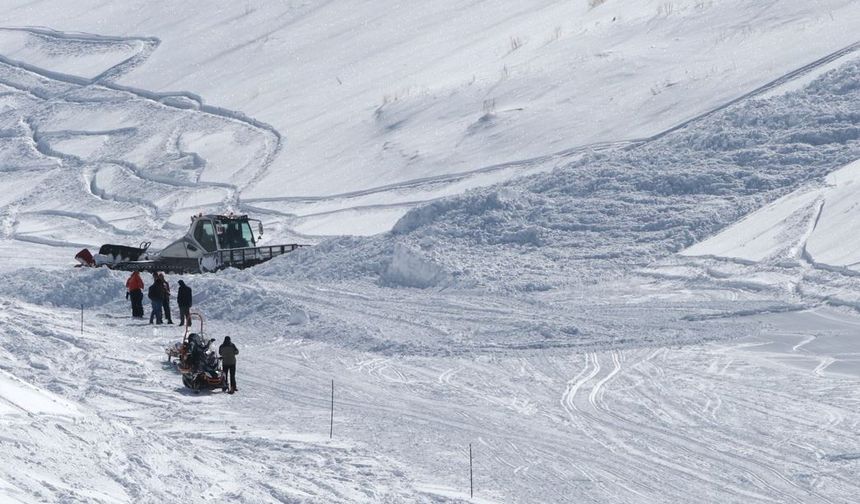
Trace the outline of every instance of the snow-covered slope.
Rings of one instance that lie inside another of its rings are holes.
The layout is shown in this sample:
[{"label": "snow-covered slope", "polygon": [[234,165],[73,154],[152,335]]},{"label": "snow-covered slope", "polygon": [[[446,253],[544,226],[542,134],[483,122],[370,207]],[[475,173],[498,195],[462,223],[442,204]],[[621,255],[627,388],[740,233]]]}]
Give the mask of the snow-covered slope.
[{"label": "snow-covered slope", "polygon": [[860,181],[860,162],[855,162],[825,177],[823,186],[798,190],[760,209],[719,234],[684,251],[689,256],[705,255],[734,258],[757,262],[782,258],[789,259],[804,259],[823,266],[840,267],[855,271],[860,262],[860,247],[857,241],[860,234],[858,227],[857,213],[860,196],[858,185]]},{"label": "snow-covered slope", "polygon": [[[614,272],[626,266],[646,264],[713,234],[766,203],[803,186],[822,181],[827,174],[860,157],[857,106],[860,59],[853,57],[800,90],[743,101],[662,137],[617,151],[590,153],[551,172],[435,202],[411,210],[393,227],[393,232],[364,240],[345,238],[330,241],[270,265],[293,279],[316,280],[371,277],[384,284],[419,286],[478,285],[495,289],[523,291],[544,290]],[[409,270],[423,272],[410,279],[397,272],[402,263],[418,264]],[[728,243],[723,237],[738,234],[733,228],[713,242],[717,247]],[[775,242],[783,243],[780,233],[773,233]]]},{"label": "snow-covered slope", "polygon": [[[854,36],[860,5],[847,0],[702,1],[442,2],[121,2],[9,2],[0,31],[0,418],[5,462],[0,468],[0,500],[14,502],[137,502],[210,501],[325,503],[852,502],[857,494],[858,348],[860,281],[854,271],[853,187],[860,158],[860,60]],[[248,270],[185,277],[211,338],[230,336],[239,345],[238,394],[190,393],[163,353],[184,331],[130,319],[121,271],[69,267],[77,246],[153,239],[156,247],[182,232],[190,213],[207,209],[263,214],[273,240],[332,234],[382,234],[334,237]]]},{"label": "snow-covered slope", "polygon": [[[79,98],[61,105],[75,120],[48,113],[39,102],[56,103],[58,95],[40,91],[36,102],[15,104],[17,119],[35,128],[40,145],[51,150],[31,155],[49,165],[51,152],[78,156],[107,166],[101,177],[87,179],[110,199],[117,194],[145,194],[162,212],[137,230],[150,232],[168,220],[183,221],[187,211],[226,204],[260,212],[306,235],[385,232],[415,202],[429,200],[556,165],[551,154],[598,142],[611,142],[653,135],[855,42],[851,23],[860,13],[855,1],[835,0],[814,3],[786,0],[759,4],[741,1],[541,1],[518,5],[503,1],[443,2],[408,6],[399,2],[223,2],[202,7],[194,3],[134,1],[115,4],[91,0],[80,2],[11,2],[4,10],[4,27],[48,26],[65,34],[38,29],[4,30],[0,36],[0,51],[7,63],[22,63],[45,77],[30,76],[6,84],[24,90],[58,87],[68,95],[67,82],[97,84],[74,92]],[[207,183],[183,190],[182,204],[172,198],[187,181]],[[151,210],[144,202],[125,199],[138,212]],[[103,105],[97,115],[87,112],[94,100]],[[103,89],[130,89],[131,95]]]}]

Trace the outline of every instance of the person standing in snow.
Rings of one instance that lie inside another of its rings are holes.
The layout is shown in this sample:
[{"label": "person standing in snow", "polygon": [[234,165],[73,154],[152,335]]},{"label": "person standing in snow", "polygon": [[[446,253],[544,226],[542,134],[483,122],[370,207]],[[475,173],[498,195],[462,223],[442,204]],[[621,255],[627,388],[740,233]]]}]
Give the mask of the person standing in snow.
[{"label": "person standing in snow", "polygon": [[131,274],[126,283],[127,291],[126,298],[131,300],[132,312],[132,318],[143,318],[144,314],[144,310],[142,304],[144,283],[139,272],[136,271]]},{"label": "person standing in snow", "polygon": [[179,286],[177,296],[177,302],[180,313],[180,320],[179,324],[189,326],[191,325],[190,310],[192,303],[192,289],[186,285],[182,279],[178,281]]},{"label": "person standing in snow", "polygon": [[159,273],[158,278],[160,279],[163,291],[162,307],[163,309],[165,319],[168,324],[173,324],[171,317],[170,308],[169,301],[170,303],[170,288],[169,284],[166,280],[163,273]]},{"label": "person standing in snow", "polygon": [[162,324],[162,306],[164,295],[160,279],[154,273],[155,280],[148,290],[148,297],[151,302],[151,306],[152,310],[150,316],[149,323],[152,324],[155,318],[157,324]]},{"label": "person standing in snow", "polygon": [[236,356],[239,352],[236,346],[231,341],[230,336],[226,336],[219,348],[219,354],[222,358],[223,370],[229,377],[230,385],[229,393],[231,394],[237,391],[235,374],[236,368]]}]

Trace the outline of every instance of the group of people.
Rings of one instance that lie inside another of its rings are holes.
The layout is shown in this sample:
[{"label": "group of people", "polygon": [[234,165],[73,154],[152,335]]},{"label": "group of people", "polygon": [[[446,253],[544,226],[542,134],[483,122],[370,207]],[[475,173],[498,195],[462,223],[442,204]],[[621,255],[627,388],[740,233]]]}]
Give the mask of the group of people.
[{"label": "group of people", "polygon": [[[169,324],[173,324],[170,309],[170,299],[171,295],[170,286],[162,272],[152,272],[153,281],[147,291],[147,296],[151,303],[150,324],[163,324],[164,320]],[[134,271],[126,281],[127,292],[126,299],[130,299],[132,308],[132,317],[142,319],[144,315],[143,300],[144,282],[139,272]],[[235,375],[236,365],[236,355],[240,352],[227,335],[219,349],[219,354],[222,358],[223,371],[228,375],[230,383],[230,393],[237,391]],[[178,280],[179,286],[176,299],[180,314],[179,325],[191,325],[190,311],[193,300],[191,288],[186,285],[183,280]]]},{"label": "group of people", "polygon": [[[162,324],[165,319],[167,324],[173,324],[170,307],[170,301],[171,293],[169,284],[161,272],[152,272],[153,281],[146,293],[151,303],[151,311],[148,323]],[[133,318],[143,318],[144,312],[142,303],[143,299],[144,282],[139,272],[135,271],[127,280],[126,285],[127,289],[126,298],[131,300]],[[183,280],[178,280],[179,287],[176,300],[180,311],[180,325],[191,325],[190,314],[190,309],[192,305],[192,289],[185,284]]]}]

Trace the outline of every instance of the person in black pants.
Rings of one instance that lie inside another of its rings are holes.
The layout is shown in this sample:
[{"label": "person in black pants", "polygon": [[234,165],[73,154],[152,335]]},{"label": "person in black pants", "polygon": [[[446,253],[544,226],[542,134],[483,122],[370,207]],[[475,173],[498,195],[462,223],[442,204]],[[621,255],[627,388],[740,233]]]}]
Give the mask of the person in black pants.
[{"label": "person in black pants", "polygon": [[144,284],[139,272],[134,271],[126,282],[127,291],[126,298],[131,300],[132,312],[132,318],[143,318],[144,314],[143,304],[142,306]]},{"label": "person in black pants", "polygon": [[152,324],[154,318],[157,324],[162,324],[162,311],[163,289],[160,281],[156,276],[156,280],[151,285],[148,290],[148,296],[151,302],[152,309],[148,323]]},{"label": "person in black pants", "polygon": [[231,341],[230,337],[226,336],[219,348],[219,354],[222,358],[223,372],[227,374],[230,380],[229,393],[231,394],[237,391],[235,374],[236,368],[236,356],[239,352],[236,346]]},{"label": "person in black pants", "polygon": [[173,324],[171,317],[169,302],[170,302],[170,287],[168,283],[165,278],[163,273],[158,273],[158,277],[161,282],[163,293],[162,306],[164,314],[167,324]]},{"label": "person in black pants", "polygon": [[177,294],[177,302],[180,314],[180,319],[179,324],[189,326],[191,325],[190,310],[192,303],[192,289],[186,285],[182,279],[177,282],[179,286]]}]

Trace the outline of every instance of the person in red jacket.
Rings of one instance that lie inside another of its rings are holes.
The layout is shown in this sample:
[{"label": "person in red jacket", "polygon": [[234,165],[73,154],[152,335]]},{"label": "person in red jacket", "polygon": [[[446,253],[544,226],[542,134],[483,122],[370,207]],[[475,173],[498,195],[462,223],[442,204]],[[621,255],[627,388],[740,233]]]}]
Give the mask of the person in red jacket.
[{"label": "person in red jacket", "polygon": [[126,283],[127,290],[126,299],[131,299],[132,313],[132,318],[143,318],[144,314],[143,304],[142,306],[144,283],[139,273],[136,271],[131,274]]}]

